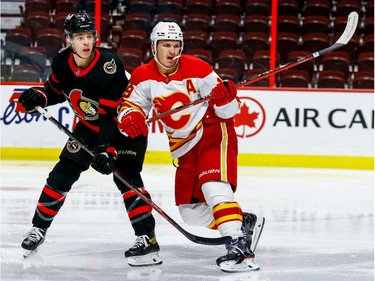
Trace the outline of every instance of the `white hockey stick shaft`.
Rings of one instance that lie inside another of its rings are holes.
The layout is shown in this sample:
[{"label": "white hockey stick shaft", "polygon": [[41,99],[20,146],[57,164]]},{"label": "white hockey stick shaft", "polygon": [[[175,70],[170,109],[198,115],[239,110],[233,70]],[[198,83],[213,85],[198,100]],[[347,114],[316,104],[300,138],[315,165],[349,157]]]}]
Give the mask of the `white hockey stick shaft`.
[{"label": "white hockey stick shaft", "polygon": [[[243,88],[248,85],[270,76],[286,70],[308,61],[312,60],[325,54],[333,51],[345,45],[349,42],[353,35],[357,27],[358,23],[358,12],[351,12],[348,16],[347,24],[343,33],[337,41],[331,46],[313,53],[309,54],[305,56],[291,61],[285,64],[279,66],[273,69],[254,76],[237,84],[237,88],[239,89]],[[206,96],[177,107],[147,119],[147,123],[151,123],[164,117],[178,112],[184,110],[193,106],[204,102],[212,98],[214,94],[211,94]]]}]

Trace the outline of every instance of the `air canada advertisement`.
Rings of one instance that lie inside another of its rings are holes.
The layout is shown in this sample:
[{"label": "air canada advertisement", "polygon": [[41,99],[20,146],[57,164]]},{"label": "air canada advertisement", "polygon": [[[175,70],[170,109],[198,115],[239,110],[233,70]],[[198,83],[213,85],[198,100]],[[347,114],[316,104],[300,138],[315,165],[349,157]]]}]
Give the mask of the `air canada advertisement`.
[{"label": "air canada advertisement", "polygon": [[[234,119],[235,128],[238,136],[239,148],[239,153],[318,155],[357,156],[373,156],[374,148],[374,92],[345,92],[312,90],[292,91],[261,89],[263,90],[238,90],[238,96],[242,106]],[[1,85],[1,147],[54,148],[63,147],[68,137],[54,125],[39,114],[30,114],[25,112],[23,108],[17,101],[23,90],[28,89],[29,85]],[[160,122],[156,121],[150,124],[149,144],[148,149],[152,151],[168,151],[168,142]],[[72,110],[66,102],[61,104],[46,108],[50,114],[69,130],[73,128],[77,121]]]}]

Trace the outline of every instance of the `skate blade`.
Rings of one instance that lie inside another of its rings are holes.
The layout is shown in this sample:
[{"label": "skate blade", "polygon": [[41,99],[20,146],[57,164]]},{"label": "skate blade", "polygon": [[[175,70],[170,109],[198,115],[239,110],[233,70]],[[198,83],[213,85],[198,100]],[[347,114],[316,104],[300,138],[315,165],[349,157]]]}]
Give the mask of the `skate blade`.
[{"label": "skate blade", "polygon": [[28,250],[24,249],[23,256],[26,259],[35,255],[39,252],[39,249],[38,248],[33,250]]},{"label": "skate blade", "polygon": [[219,266],[222,271],[228,273],[238,273],[245,272],[256,271],[260,270],[260,266],[252,259],[254,258],[247,258],[249,259],[245,259],[242,263],[238,264],[234,261],[228,261],[222,262]]},{"label": "skate blade", "polygon": [[254,254],[257,247],[259,241],[264,227],[265,222],[265,218],[263,216],[262,218],[258,218],[255,226],[253,230],[253,234],[251,246],[250,249]]},{"label": "skate blade", "polygon": [[158,265],[162,264],[162,261],[158,254],[158,252],[154,253],[151,253],[146,255],[138,256],[127,257],[127,261],[130,266],[134,267],[151,266]]}]

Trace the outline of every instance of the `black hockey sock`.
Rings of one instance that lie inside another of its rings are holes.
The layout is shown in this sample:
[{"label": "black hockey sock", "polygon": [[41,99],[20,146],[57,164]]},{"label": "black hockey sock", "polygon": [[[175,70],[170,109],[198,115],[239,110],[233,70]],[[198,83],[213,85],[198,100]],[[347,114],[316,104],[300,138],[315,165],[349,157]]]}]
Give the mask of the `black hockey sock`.
[{"label": "black hockey sock", "polygon": [[32,222],[34,226],[36,226],[43,229],[48,228],[51,224],[54,218],[62,206],[65,200],[67,193],[60,192],[53,189],[46,185],[43,189],[38,202]]}]

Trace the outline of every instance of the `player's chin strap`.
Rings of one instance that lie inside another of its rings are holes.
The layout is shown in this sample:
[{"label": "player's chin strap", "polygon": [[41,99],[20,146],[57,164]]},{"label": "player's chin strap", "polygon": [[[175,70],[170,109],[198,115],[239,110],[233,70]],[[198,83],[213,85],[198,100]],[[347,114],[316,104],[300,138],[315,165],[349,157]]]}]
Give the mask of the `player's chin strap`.
[{"label": "player's chin strap", "polygon": [[72,50],[73,54],[77,55],[79,58],[83,59],[85,58],[81,57],[72,47]]},{"label": "player's chin strap", "polygon": [[67,40],[69,43],[69,48],[71,49],[72,53],[78,56],[79,58],[84,59],[84,58],[79,55],[75,50],[72,45],[71,39],[68,37]]},{"label": "player's chin strap", "polygon": [[[112,174],[126,186],[137,194],[141,199],[149,205],[155,210],[173,226],[187,238],[191,241],[195,243],[207,245],[220,245],[225,244],[231,240],[229,236],[213,238],[203,237],[197,236],[188,232],[179,225],[156,204],[150,199],[146,197],[143,193],[126,181],[122,175],[115,169]],[[50,121],[73,140],[79,144],[86,152],[92,156],[94,156],[94,152],[73,135],[73,133],[69,130],[53,117],[53,116],[40,106],[36,106],[35,109],[47,119]]]}]

